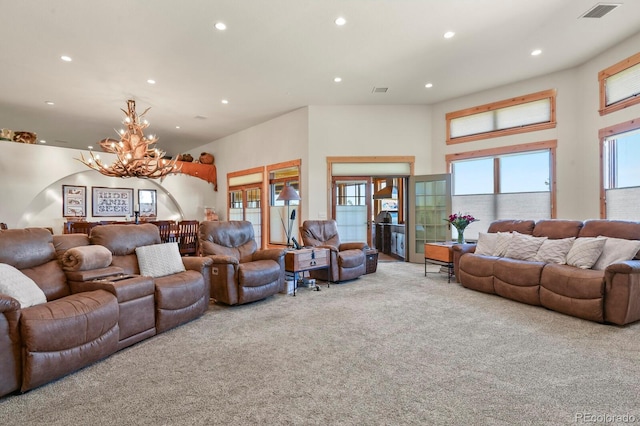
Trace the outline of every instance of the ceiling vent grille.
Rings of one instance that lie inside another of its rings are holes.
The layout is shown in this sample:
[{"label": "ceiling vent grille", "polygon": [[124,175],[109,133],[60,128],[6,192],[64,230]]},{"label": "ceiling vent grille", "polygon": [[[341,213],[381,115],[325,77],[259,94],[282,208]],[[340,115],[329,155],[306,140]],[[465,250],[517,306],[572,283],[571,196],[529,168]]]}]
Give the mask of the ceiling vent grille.
[{"label": "ceiling vent grille", "polygon": [[372,91],[372,93],[386,93],[388,90],[388,88],[384,87],[374,87]]},{"label": "ceiling vent grille", "polygon": [[607,14],[621,5],[616,3],[599,3],[583,14],[580,18],[601,18]]}]

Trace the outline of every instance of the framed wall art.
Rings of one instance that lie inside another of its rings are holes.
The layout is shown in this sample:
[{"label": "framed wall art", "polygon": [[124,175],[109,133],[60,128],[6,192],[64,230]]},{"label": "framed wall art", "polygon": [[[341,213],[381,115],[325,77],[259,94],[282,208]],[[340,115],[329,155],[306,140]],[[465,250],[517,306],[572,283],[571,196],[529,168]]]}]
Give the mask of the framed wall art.
[{"label": "framed wall art", "polygon": [[95,217],[116,217],[133,216],[133,197],[134,199],[133,189],[129,188],[118,188],[96,187],[92,187],[92,215]]},{"label": "framed wall art", "polygon": [[148,189],[138,189],[138,203],[139,213],[141,218],[157,218],[157,195],[156,190]]},{"label": "framed wall art", "polygon": [[63,217],[86,217],[87,214],[86,209],[86,186],[82,186],[62,185],[63,198],[62,196]]}]

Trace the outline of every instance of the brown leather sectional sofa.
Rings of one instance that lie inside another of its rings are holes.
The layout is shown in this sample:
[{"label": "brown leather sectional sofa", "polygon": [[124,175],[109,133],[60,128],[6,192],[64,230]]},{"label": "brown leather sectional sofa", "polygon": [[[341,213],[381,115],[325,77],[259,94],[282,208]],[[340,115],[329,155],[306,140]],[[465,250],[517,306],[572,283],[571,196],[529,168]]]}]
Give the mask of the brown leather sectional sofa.
[{"label": "brown leather sectional sofa", "polygon": [[[209,301],[209,283],[211,260],[207,258],[182,258],[186,271],[157,278],[141,276],[135,251],[136,247],[161,243],[157,227],[148,224],[139,226],[121,225],[107,225],[94,228],[90,237],[81,234],[53,235],[46,229],[37,228],[0,230],[0,263],[11,265],[33,280],[46,296],[46,303],[23,308],[16,299],[0,293],[0,397],[16,391],[24,392],[73,372],[110,355],[120,349],[198,317],[206,311]],[[64,271],[60,256],[69,249],[98,244],[107,247],[112,254],[112,263],[108,266],[91,270]],[[121,279],[122,274],[135,276]]]},{"label": "brown leather sectional sofa", "polygon": [[[453,246],[455,277],[465,287],[533,305],[542,306],[555,311],[596,322],[624,325],[640,319],[640,256],[636,255],[634,259],[611,264],[603,270],[583,269],[570,265],[475,254],[476,245],[464,244]],[[608,220],[571,221],[567,220],[543,220],[536,222],[529,220],[504,220],[491,223],[488,233],[511,232],[555,239],[603,236],[613,238],[632,240],[640,240],[640,223]]]}]

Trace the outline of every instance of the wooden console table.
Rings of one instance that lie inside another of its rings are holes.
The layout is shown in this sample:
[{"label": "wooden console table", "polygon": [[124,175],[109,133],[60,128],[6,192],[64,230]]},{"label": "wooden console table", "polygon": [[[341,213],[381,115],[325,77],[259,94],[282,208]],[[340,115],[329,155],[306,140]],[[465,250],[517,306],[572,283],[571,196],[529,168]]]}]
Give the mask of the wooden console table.
[{"label": "wooden console table", "polygon": [[425,277],[427,274],[427,263],[448,267],[448,282],[450,283],[451,278],[453,275],[453,252],[452,248],[455,242],[436,242],[434,243],[425,243],[424,246],[425,272]]},{"label": "wooden console table", "polygon": [[328,283],[330,286],[331,275],[330,254],[328,248],[308,248],[310,249],[288,250],[285,254],[285,271],[294,274],[294,291],[293,295],[295,296],[299,273],[319,269],[328,269]]}]

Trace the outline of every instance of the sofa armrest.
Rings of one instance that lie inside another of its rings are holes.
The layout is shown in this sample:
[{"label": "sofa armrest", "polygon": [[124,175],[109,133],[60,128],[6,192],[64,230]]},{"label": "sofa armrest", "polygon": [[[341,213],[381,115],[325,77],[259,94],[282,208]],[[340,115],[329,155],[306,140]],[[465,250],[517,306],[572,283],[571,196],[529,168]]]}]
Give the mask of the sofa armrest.
[{"label": "sofa armrest", "polygon": [[460,259],[463,254],[470,253],[474,253],[476,248],[476,244],[454,244],[452,247],[453,256],[454,274],[456,282],[460,283],[459,276],[459,265]]},{"label": "sofa armrest", "polygon": [[368,245],[366,243],[360,242],[349,242],[345,243],[341,243],[337,250],[341,251],[353,249],[364,250],[368,249]]},{"label": "sofa armrest", "polygon": [[605,270],[604,321],[611,323],[621,325],[627,324],[635,321],[640,320],[640,260],[632,260],[613,264],[608,266]]},{"label": "sofa armrest", "polygon": [[285,255],[285,249],[277,249],[268,249],[258,250],[253,254],[252,259],[253,261],[262,260],[273,260],[279,262],[281,258]]},{"label": "sofa armrest", "polygon": [[137,276],[126,276],[129,277],[119,280],[115,279],[112,281],[107,277],[103,279],[98,279],[90,281],[80,282],[76,282],[70,281],[70,286],[73,294],[97,290],[104,290],[116,296],[118,303],[126,302],[148,296],[153,296],[155,290],[154,279],[150,277],[135,275]]},{"label": "sofa armrest", "polygon": [[9,296],[4,294],[0,294],[0,313],[8,312],[13,311],[17,311],[21,309],[20,303],[15,299]]},{"label": "sofa armrest", "polygon": [[333,253],[338,253],[339,251],[339,250],[337,246],[329,245],[315,245],[317,246],[305,247],[306,248],[323,248],[328,249]]},{"label": "sofa armrest", "polygon": [[82,271],[65,271],[65,274],[69,282],[82,282],[91,281],[102,278],[110,276],[114,276],[124,274],[124,270],[122,268],[114,266],[109,266],[109,267],[92,270]]},{"label": "sofa armrest", "polygon": [[209,267],[213,264],[213,260],[209,257],[186,256],[181,258],[186,270],[194,270],[203,273]]}]

